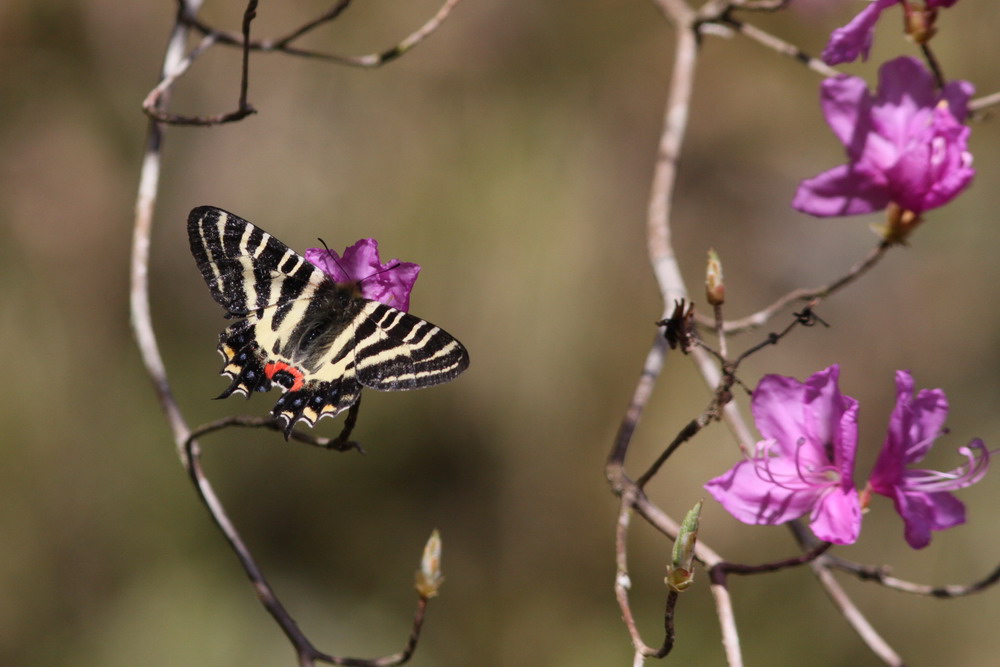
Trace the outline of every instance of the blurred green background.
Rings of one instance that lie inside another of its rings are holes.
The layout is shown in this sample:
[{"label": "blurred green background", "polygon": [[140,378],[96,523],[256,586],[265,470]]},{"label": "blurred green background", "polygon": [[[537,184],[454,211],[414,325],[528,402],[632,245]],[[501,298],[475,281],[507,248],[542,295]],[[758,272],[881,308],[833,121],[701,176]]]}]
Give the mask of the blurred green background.
[{"label": "blurred green background", "polygon": [[[227,382],[217,375],[216,333],[226,325],[190,257],[183,223],[190,208],[209,203],[243,215],[299,250],[321,237],[338,250],[364,236],[377,237],[385,255],[423,264],[411,309],[455,333],[471,350],[472,368],[456,382],[423,392],[367,395],[356,434],[368,456],[324,452],[285,442],[275,433],[236,432],[206,439],[204,463],[224,502],[285,603],[318,647],[338,655],[378,656],[402,647],[413,607],[412,575],[430,530],[441,529],[446,584],[433,606],[413,665],[630,665],[630,644],[612,593],[614,501],[603,478],[604,460],[662,308],[645,258],[644,215],[671,59],[673,34],[651,2],[464,0],[438,34],[386,69],[364,71],[278,55],[252,55],[250,100],[261,113],[229,127],[168,129],[150,273],[154,321],[179,405],[193,425],[235,413],[266,414],[276,395],[212,402]],[[3,0],[0,5],[0,335],[6,350],[0,457],[0,665],[291,665],[292,651],[262,608],[184,474],[129,333],[127,303],[131,221],[146,124],[138,106],[158,76],[175,3]],[[950,206],[933,212],[907,248],[894,251],[869,277],[819,308],[830,327],[802,330],[748,362],[741,376],[751,386],[768,371],[801,377],[839,361],[843,390],[862,401],[860,483],[874,460],[892,404],[894,369],[910,368],[920,387],[944,387],[952,401],[951,430],[926,463],[941,470],[959,464],[955,448],[976,436],[1000,445],[1000,310],[996,306],[1000,132],[995,114],[974,125],[972,145],[979,171],[974,187]],[[788,208],[798,181],[842,162],[842,150],[819,114],[815,74],[744,39],[708,37],[704,45],[678,190],[674,241],[690,286],[698,287],[709,245],[725,262],[730,317],[746,315],[795,287],[817,285],[836,277],[875,243],[866,219],[815,221]],[[746,659],[749,665],[878,665],[804,569],[730,583]],[[996,665],[998,591],[950,602],[917,598],[841,578],[864,612],[912,665]],[[962,493],[971,521],[913,553],[888,502],[876,502],[857,545],[835,550],[846,558],[893,565],[896,576],[928,583],[967,583],[995,566],[1000,544],[996,515],[1000,471]],[[949,77],[971,79],[983,94],[1000,89],[996,45],[1000,5],[969,0],[942,14],[935,47]],[[302,44],[342,53],[367,53],[391,46],[437,10],[436,0],[367,0]],[[635,440],[628,467],[637,475],[709,397],[685,358],[672,356]],[[701,484],[736,461],[736,447],[719,425],[682,449],[648,488],[654,499],[677,517],[703,495]],[[634,607],[648,642],[659,642],[668,542],[637,521],[630,543]],[[178,87],[172,110],[206,115],[235,108],[240,52],[220,46],[201,59]],[[704,574],[680,602],[673,665],[724,665],[718,628]],[[708,503],[701,537],[733,561],[761,562],[795,553],[785,529],[745,527]],[[815,53],[861,2],[804,2],[798,11],[747,18]],[[277,35],[322,11],[326,2],[261,3],[256,34]],[[895,10],[883,20],[872,61],[846,68],[873,81],[878,61],[916,50],[898,36]],[[237,30],[242,2],[206,2],[205,20]],[[334,435],[341,425],[329,419],[317,431]]]}]

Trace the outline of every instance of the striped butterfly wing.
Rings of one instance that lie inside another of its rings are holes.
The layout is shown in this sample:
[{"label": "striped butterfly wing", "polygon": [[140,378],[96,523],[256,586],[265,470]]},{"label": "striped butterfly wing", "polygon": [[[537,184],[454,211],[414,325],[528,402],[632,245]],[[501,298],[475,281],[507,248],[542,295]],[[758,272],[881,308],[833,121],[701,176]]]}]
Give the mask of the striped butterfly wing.
[{"label": "striped butterfly wing", "polygon": [[269,390],[276,384],[285,393],[276,403],[271,415],[283,422],[286,438],[299,420],[311,426],[324,416],[335,416],[358,401],[362,385],[381,390],[402,390],[434,385],[454,378],[468,366],[468,353],[458,341],[434,325],[380,303],[359,297],[355,285],[340,285],[281,242],[247,221],[215,207],[194,208],[189,217],[188,230],[193,254],[215,300],[226,308],[230,317],[240,318],[220,335],[219,351],[224,359],[222,374],[232,378],[231,386],[219,396]]},{"label": "striped butterfly wing", "polygon": [[407,390],[436,385],[452,380],[468,367],[469,360],[467,352],[462,344],[442,329],[424,320],[381,303],[365,299],[355,329],[356,378],[363,386],[378,390]]}]

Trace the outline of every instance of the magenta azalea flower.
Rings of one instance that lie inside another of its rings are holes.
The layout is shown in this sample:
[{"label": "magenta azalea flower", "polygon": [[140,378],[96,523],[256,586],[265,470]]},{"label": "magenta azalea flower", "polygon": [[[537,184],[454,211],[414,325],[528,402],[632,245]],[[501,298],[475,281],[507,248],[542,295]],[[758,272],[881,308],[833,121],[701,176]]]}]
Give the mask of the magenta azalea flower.
[{"label": "magenta azalea flower", "polygon": [[873,98],[862,79],[844,75],[827,79],[822,83],[822,106],[828,124],[846,148],[849,163],[832,169],[801,183],[792,204],[798,210],[819,217],[863,214],[882,210],[891,204],[919,219],[921,212],[945,205],[969,185],[975,173],[967,147],[969,129],[963,125],[973,86],[965,81],[950,82],[939,95],[933,77],[915,58],[902,57],[886,63],[880,69],[878,90]]},{"label": "magenta azalea flower", "polygon": [[757,444],[752,457],[738,463],[725,474],[709,481],[705,487],[733,516],[744,523],[777,525],[809,514],[812,530],[819,539],[839,544],[849,544],[857,541],[861,523],[861,508],[853,477],[857,437],[857,401],[841,394],[838,385],[839,367],[834,365],[809,377],[805,382],[777,375],[764,376],[753,394],[751,409],[758,429],[765,439]]},{"label": "magenta azalea flower", "polygon": [[[860,56],[863,60],[867,60],[873,41],[875,26],[883,11],[893,5],[898,4],[903,0],[874,0],[844,27],[836,29],[831,35],[830,40],[821,55],[822,60],[829,65],[835,65],[856,60]],[[921,12],[922,21],[906,21],[908,30],[913,31],[919,25],[926,36],[924,42],[933,32],[933,24],[937,9],[951,7],[958,0],[926,0],[924,10],[911,9],[904,4],[904,11]]]},{"label": "magenta azalea flower", "polygon": [[949,472],[916,469],[907,471],[906,466],[924,458],[942,432],[948,409],[947,397],[941,389],[923,390],[913,397],[914,382],[908,371],[896,371],[897,400],[883,447],[868,483],[871,491],[891,498],[897,511],[903,519],[905,539],[915,550],[930,544],[932,530],[943,530],[965,523],[965,506],[949,492],[978,482],[987,472],[990,454],[981,440],[974,440],[959,450],[967,459],[967,464]]},{"label": "magenta azalea flower", "polygon": [[362,297],[380,302],[406,312],[409,306],[409,297],[421,267],[415,263],[403,262],[394,259],[384,263],[380,262],[377,240],[370,238],[360,240],[345,250],[342,257],[335,252],[324,248],[310,248],[305,251],[305,256],[308,261],[326,273],[334,282],[342,284],[357,284]]}]

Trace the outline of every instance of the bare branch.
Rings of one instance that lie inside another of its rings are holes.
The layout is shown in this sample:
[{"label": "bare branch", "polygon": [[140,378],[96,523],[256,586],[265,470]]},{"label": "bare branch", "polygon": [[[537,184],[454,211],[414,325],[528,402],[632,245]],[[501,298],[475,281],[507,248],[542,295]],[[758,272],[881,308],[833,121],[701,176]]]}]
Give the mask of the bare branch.
[{"label": "bare branch", "polygon": [[[753,329],[761,326],[768,322],[774,315],[790,304],[799,301],[805,301],[810,302],[810,307],[833,294],[856,280],[880,261],[893,244],[882,241],[862,259],[853,265],[845,275],[823,286],[812,288],[800,288],[786,294],[765,308],[747,317],[725,323],[725,331],[729,333],[737,333]],[[705,321],[704,324],[711,326],[710,322]]]},{"label": "bare branch", "polygon": [[718,577],[723,581],[728,574],[745,575],[751,575],[776,572],[780,570],[803,565],[814,561],[830,549],[833,545],[827,542],[823,542],[812,549],[794,557],[778,561],[755,565],[738,564],[724,561],[717,564],[710,568],[710,573],[713,578]]},{"label": "bare branch", "polygon": [[815,576],[819,579],[830,598],[850,625],[865,643],[884,663],[893,667],[903,667],[904,663],[902,659],[878,633],[853,602],[833,576],[832,572],[825,565],[822,561],[815,561],[809,564]]},{"label": "bare branch", "polygon": [[718,19],[719,22],[732,28],[742,35],[782,55],[792,58],[805,65],[810,69],[825,77],[837,76],[840,72],[834,68],[827,65],[821,60],[806,53],[796,46],[777,37],[753,25],[735,19],[730,16]]},{"label": "bare branch", "polygon": [[[242,72],[238,108],[234,111],[228,113],[210,116],[187,116],[169,113],[156,104],[157,99],[185,72],[193,61],[206,49],[218,41],[216,35],[206,35],[198,46],[148,95],[143,105],[144,112],[156,120],[173,125],[208,126],[238,121],[257,112],[247,101],[249,70],[249,49],[244,46],[242,57]],[[257,0],[248,0],[243,19],[243,43],[248,45],[251,21],[256,17]],[[178,15],[184,15],[183,9]]]},{"label": "bare branch", "polygon": [[[606,474],[613,488],[617,487],[631,439],[637,427],[644,409],[650,398],[657,379],[663,367],[667,345],[665,338],[657,332],[646,358],[643,369],[633,393],[633,396],[622,420],[606,465]],[[620,493],[620,488],[615,491]]]},{"label": "bare branch", "polygon": [[921,51],[934,77],[938,89],[943,89],[947,83],[941,66],[939,61],[933,52],[929,44],[925,42],[920,44]]},{"label": "bare branch", "polygon": [[980,112],[990,107],[1000,105],[1000,92],[996,92],[971,101],[969,104],[969,110],[972,112]]},{"label": "bare branch", "polygon": [[[314,665],[316,661],[339,665],[349,665],[359,667],[381,667],[401,664],[409,659],[418,642],[427,604],[427,597],[420,596],[409,638],[403,651],[389,656],[371,659],[332,656],[317,650],[302,631],[273,590],[249,549],[231,521],[202,468],[200,457],[201,450],[196,438],[231,426],[264,427],[279,431],[284,429],[273,420],[264,420],[246,417],[231,417],[202,427],[194,431],[185,441],[185,448],[188,472],[202,500],[216,524],[229,542],[252,584],[258,598],[266,610],[280,627],[295,649],[301,665]],[[315,444],[314,438],[293,432],[293,437]]]},{"label": "bare branch", "polygon": [[314,29],[328,22],[335,20],[350,4],[351,0],[341,0],[312,21],[307,22],[284,37],[274,41],[279,47],[288,45],[293,41]]},{"label": "bare branch", "polygon": [[[195,439],[231,427],[263,428],[283,433],[285,427],[281,422],[269,417],[243,416],[238,415],[223,418],[200,426],[192,431],[190,438]],[[364,450],[359,443],[347,441],[343,431],[337,438],[328,438],[316,436],[302,431],[291,431],[291,439],[321,448],[343,452],[355,450],[363,454]],[[349,435],[350,431],[346,419],[344,429]],[[353,405],[351,411],[356,412]],[[349,427],[354,427],[352,422]],[[347,418],[350,419],[350,411]]]},{"label": "bare branch", "polygon": [[637,657],[664,658],[672,649],[675,635],[673,626],[674,610],[678,596],[677,592],[672,590],[668,592],[664,616],[665,637],[660,648],[655,649],[647,645],[643,640],[634,619],[629,600],[628,593],[631,587],[627,561],[627,534],[633,505],[639,489],[633,486],[622,496],[616,529],[616,560],[617,568],[614,588],[623,619],[630,634]]},{"label": "bare branch", "polygon": [[993,571],[983,578],[968,585],[956,585],[934,586],[919,584],[903,580],[890,576],[887,567],[863,565],[832,556],[827,556],[824,562],[829,566],[851,574],[864,581],[874,581],[888,588],[918,595],[940,598],[953,598],[965,596],[981,592],[997,584],[1000,579],[1000,566],[996,567]]},{"label": "bare branch", "polygon": [[341,2],[316,19],[297,29],[288,35],[275,39],[265,39],[249,41],[235,33],[214,29],[193,15],[185,15],[182,20],[205,35],[213,35],[220,44],[243,47],[249,44],[249,49],[266,53],[271,52],[278,52],[290,55],[324,60],[350,66],[366,68],[379,67],[399,57],[420,43],[439,28],[460,0],[446,0],[437,13],[419,28],[395,45],[381,52],[355,56],[333,54],[295,47],[291,42],[307,32],[324,23],[336,18],[350,3]]}]

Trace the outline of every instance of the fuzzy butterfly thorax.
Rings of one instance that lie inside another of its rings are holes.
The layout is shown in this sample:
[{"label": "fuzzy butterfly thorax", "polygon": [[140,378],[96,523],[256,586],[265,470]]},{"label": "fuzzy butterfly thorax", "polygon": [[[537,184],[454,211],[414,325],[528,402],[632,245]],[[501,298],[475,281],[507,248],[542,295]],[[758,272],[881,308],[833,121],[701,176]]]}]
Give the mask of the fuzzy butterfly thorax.
[{"label": "fuzzy butterfly thorax", "polygon": [[[271,389],[275,385],[284,392],[271,412],[282,424],[287,438],[298,421],[313,425],[323,417],[334,416],[358,402],[362,387],[384,390],[406,390],[436,385],[453,379],[468,367],[468,355],[462,344],[439,327],[379,301],[366,297],[365,279],[336,282],[320,268],[250,222],[215,207],[205,206],[193,209],[188,220],[188,231],[193,255],[213,297],[236,321],[220,334],[219,351],[225,361],[221,372],[233,381],[219,398]],[[403,294],[385,280],[378,290],[388,300],[408,301],[408,289]]]}]

